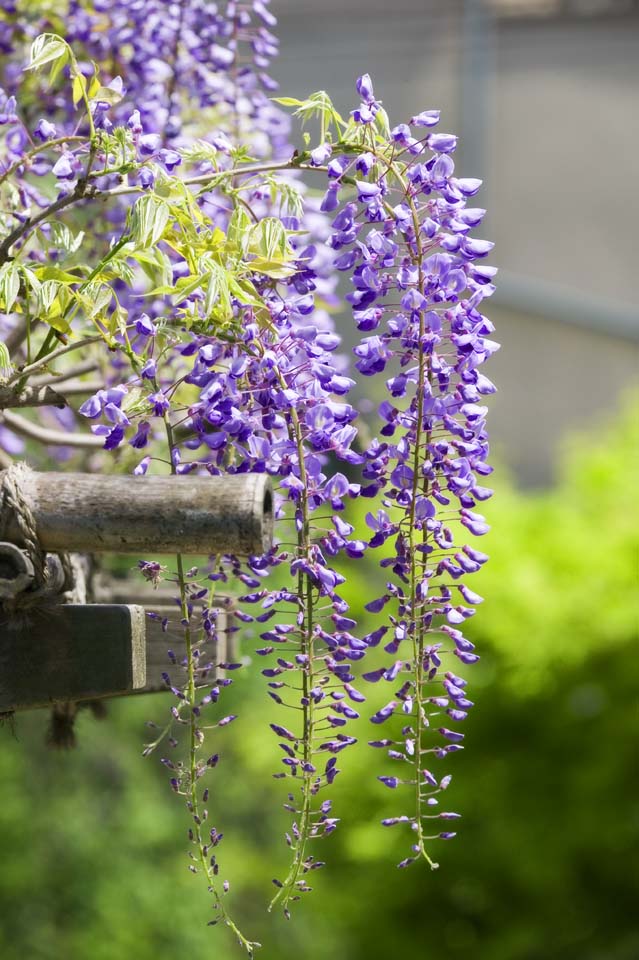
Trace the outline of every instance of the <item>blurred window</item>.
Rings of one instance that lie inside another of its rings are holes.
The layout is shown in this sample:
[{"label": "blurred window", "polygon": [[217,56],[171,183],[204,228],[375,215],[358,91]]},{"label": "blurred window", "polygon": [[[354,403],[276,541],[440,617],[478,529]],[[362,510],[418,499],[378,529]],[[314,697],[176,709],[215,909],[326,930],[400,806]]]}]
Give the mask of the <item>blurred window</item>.
[{"label": "blurred window", "polygon": [[485,0],[486,6],[498,16],[509,17],[548,17],[561,15],[590,16],[615,15],[639,12],[639,0]]}]

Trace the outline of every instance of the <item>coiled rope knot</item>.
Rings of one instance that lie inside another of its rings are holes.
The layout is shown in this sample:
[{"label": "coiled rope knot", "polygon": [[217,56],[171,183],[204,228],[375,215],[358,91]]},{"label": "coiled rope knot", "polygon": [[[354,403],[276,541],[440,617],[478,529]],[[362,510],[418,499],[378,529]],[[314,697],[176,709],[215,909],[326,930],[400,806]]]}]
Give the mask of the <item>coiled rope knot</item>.
[{"label": "coiled rope knot", "polygon": [[0,602],[5,611],[9,613],[40,606],[49,606],[59,594],[74,587],[74,570],[68,553],[47,554],[40,543],[35,518],[25,491],[28,487],[31,469],[27,464],[20,462],[3,471],[0,483],[0,540],[9,540],[8,532],[18,528],[20,539],[19,545],[28,559],[33,570],[33,576],[27,589],[21,590],[12,595],[0,598]]}]

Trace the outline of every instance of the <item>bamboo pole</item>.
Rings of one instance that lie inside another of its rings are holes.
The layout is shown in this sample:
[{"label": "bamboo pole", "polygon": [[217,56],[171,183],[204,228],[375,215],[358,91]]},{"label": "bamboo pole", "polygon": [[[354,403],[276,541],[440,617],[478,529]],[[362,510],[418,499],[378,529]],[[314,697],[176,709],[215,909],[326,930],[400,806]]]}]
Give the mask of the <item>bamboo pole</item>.
[{"label": "bamboo pole", "polygon": [[[107,552],[132,553],[149,560],[164,554],[260,554],[270,549],[273,529],[272,491],[269,478],[264,473],[223,476],[144,477],[25,471],[22,475],[20,492],[31,510],[40,544],[45,551]],[[5,518],[4,539],[21,544],[21,535],[15,516],[9,513]]]}]

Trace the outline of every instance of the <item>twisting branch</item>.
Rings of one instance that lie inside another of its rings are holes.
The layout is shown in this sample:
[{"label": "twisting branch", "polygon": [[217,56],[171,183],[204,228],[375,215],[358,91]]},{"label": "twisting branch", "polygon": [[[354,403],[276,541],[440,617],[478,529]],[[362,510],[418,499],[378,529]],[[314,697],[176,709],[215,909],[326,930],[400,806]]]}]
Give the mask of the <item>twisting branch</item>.
[{"label": "twisting branch", "polygon": [[69,194],[60,198],[42,211],[37,216],[27,219],[12,231],[0,244],[0,265],[11,260],[10,251],[13,245],[35,227],[55,214],[78,201],[95,197],[99,192],[93,187],[88,187],[86,179],[81,179],[73,191]]},{"label": "twisting branch", "polygon": [[28,365],[23,367],[7,381],[8,385],[28,376],[37,371],[47,367],[57,359],[65,354],[97,342],[105,340],[101,335],[94,335],[67,344]]},{"label": "twisting branch", "polygon": [[0,409],[25,407],[54,406],[61,408],[66,406],[66,400],[48,385],[27,385],[21,390],[0,384]]},{"label": "twisting branch", "polygon": [[75,447],[85,449],[96,449],[105,447],[103,438],[86,435],[73,434],[44,428],[18,415],[5,410],[0,415],[0,422],[16,432],[28,438],[47,445]]},{"label": "twisting branch", "polygon": [[[11,260],[10,251],[12,246],[39,224],[65,208],[85,199],[99,199],[104,200],[125,195],[145,192],[141,185],[116,187],[106,190],[100,190],[88,182],[98,177],[104,176],[104,171],[93,171],[78,181],[75,189],[69,194],[58,199],[34,218],[28,218],[11,232],[0,244],[0,265]],[[316,166],[300,161],[299,157],[294,156],[288,160],[283,161],[252,164],[223,171],[211,175],[210,173],[189,178],[182,181],[186,186],[210,184],[212,189],[223,180],[239,176],[250,176],[262,173],[288,169],[311,170],[317,172],[326,172],[326,166]]]},{"label": "twisting branch", "polygon": [[[45,374],[38,377],[34,377],[31,382],[33,386],[46,386],[44,385],[56,386],[62,383],[95,371],[99,368],[99,364],[93,360],[88,360],[78,364],[71,368],[60,373],[50,374]],[[65,386],[65,392],[69,389]]]},{"label": "twisting branch", "polygon": [[64,397],[80,395],[88,395],[97,393],[99,390],[104,389],[104,381],[94,380],[92,381],[71,381],[63,385]]}]

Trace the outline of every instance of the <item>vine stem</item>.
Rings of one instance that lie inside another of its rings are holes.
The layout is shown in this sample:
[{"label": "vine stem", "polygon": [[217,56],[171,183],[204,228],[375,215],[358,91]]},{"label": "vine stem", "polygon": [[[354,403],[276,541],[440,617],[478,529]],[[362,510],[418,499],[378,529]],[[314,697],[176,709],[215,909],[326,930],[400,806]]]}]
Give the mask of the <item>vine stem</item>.
[{"label": "vine stem", "polygon": [[[299,833],[295,843],[293,860],[286,878],[268,906],[269,913],[282,898],[286,910],[303,869],[306,847],[310,831],[312,811],[312,760],[316,718],[314,701],[310,694],[313,682],[313,665],[315,661],[313,638],[313,606],[312,585],[309,576],[300,571],[298,579],[298,591],[300,598],[304,597],[304,623],[302,630],[301,651],[305,658],[302,680],[303,712],[303,755],[304,761],[302,791],[303,797]],[[302,528],[297,536],[300,553],[308,557],[310,552],[310,519],[307,492],[307,477],[304,457],[305,453],[300,421],[297,412],[294,408],[291,413],[300,467],[300,480],[304,488],[301,495],[302,513]]]},{"label": "vine stem", "polygon": [[60,357],[68,353],[100,341],[104,340],[103,336],[99,335],[93,335],[65,345],[57,349],[36,360],[32,363],[24,366],[14,375],[7,380],[7,385],[11,385],[22,378],[26,378],[35,372],[42,369]]},{"label": "vine stem", "polygon": [[[419,364],[417,390],[417,406],[413,468],[412,498],[410,511],[409,534],[411,572],[410,577],[410,601],[416,704],[416,740],[417,748],[415,758],[415,809],[416,852],[425,859],[433,871],[440,865],[433,861],[425,849],[423,823],[423,799],[421,791],[423,774],[421,743],[425,727],[425,719],[422,698],[424,683],[424,656],[425,628],[422,614],[417,616],[417,580],[421,569],[422,574],[428,567],[427,560],[418,560],[415,523],[416,517],[416,500],[421,491],[426,496],[428,492],[428,480],[424,479],[423,488],[420,492],[420,458],[423,444],[429,444],[431,440],[430,431],[423,432],[425,383],[431,379],[430,361],[423,348],[425,329],[424,309],[420,307],[419,344]],[[416,252],[412,258],[418,269],[418,290],[425,296],[425,279],[423,267],[424,251],[420,233],[419,214],[409,187],[395,161],[379,155],[373,146],[372,150],[378,160],[388,165],[387,169],[392,171],[400,185],[410,209],[414,232]],[[425,525],[422,531],[422,541],[425,545],[429,539]]]},{"label": "vine stem", "polygon": [[75,142],[87,143],[87,138],[79,135],[71,135],[69,136],[61,137],[48,140],[36,146],[30,151],[22,156],[7,168],[0,176],[0,185],[21,167],[26,163],[28,164],[31,159],[40,153],[52,147]]},{"label": "vine stem", "polygon": [[[438,864],[431,859],[424,846],[422,798],[422,757],[421,748],[424,726],[424,709],[422,703],[422,695],[424,682],[424,627],[423,614],[419,614],[418,621],[415,615],[417,600],[416,592],[418,572],[417,553],[415,539],[415,522],[416,502],[420,486],[419,471],[422,441],[425,381],[430,379],[430,366],[423,348],[423,343],[425,332],[424,311],[421,307],[420,312],[419,356],[419,369],[417,391],[417,417],[413,472],[413,483],[410,530],[411,568],[411,615],[413,622],[413,635],[417,724],[416,741],[418,747],[415,760],[416,770],[416,823],[419,852],[433,869],[438,869]],[[401,180],[410,206],[417,250],[418,279],[420,292],[424,294],[423,250],[421,242],[419,218],[407,185]],[[422,535],[424,545],[428,542],[427,530],[424,524]],[[428,481],[424,479],[423,494],[428,493]],[[425,441],[427,445],[431,440],[427,430]],[[423,570],[427,569],[427,561],[420,563]]]},{"label": "vine stem", "polygon": [[[310,831],[312,811],[311,781],[314,775],[311,771],[316,718],[314,701],[310,694],[313,684],[313,665],[315,661],[313,638],[313,607],[312,584],[309,576],[300,571],[298,578],[298,593],[304,604],[304,621],[302,627],[301,652],[306,658],[302,675],[303,751],[304,765],[301,788],[303,793],[301,817],[295,844],[293,861],[286,878],[269,904],[268,911],[271,912],[278,902],[283,899],[285,912],[303,868],[306,846]],[[291,408],[291,417],[300,470],[300,480],[303,486],[301,497],[302,517],[302,527],[298,534],[298,547],[300,554],[309,557],[310,553],[310,516],[307,492],[308,480],[305,462],[305,451],[301,425],[297,409]],[[278,369],[277,376],[281,386],[286,389],[286,382]],[[271,332],[278,334],[272,327]]]},{"label": "vine stem", "polygon": [[[69,194],[60,198],[47,207],[35,217],[27,219],[4,238],[0,244],[0,265],[12,259],[9,252],[12,246],[32,229],[56,213],[82,200],[96,199],[107,200],[114,197],[147,192],[140,186],[123,186],[101,191],[93,185],[88,185],[89,181],[104,175],[104,171],[94,171],[78,182],[76,188]],[[213,190],[219,182],[239,176],[252,176],[257,174],[289,169],[308,170],[318,172],[327,172],[327,166],[316,166],[303,162],[301,157],[294,156],[288,160],[251,164],[222,171],[212,175],[210,173],[185,179],[180,182],[186,186],[207,185]]]},{"label": "vine stem", "polygon": [[[193,637],[189,622],[189,614],[186,589],[186,580],[182,554],[178,553],[176,559],[177,584],[179,588],[182,619],[186,624],[184,630],[187,666],[186,705],[188,709],[189,743],[189,753],[188,764],[189,774],[188,807],[193,820],[193,834],[198,851],[199,862],[206,877],[209,891],[214,897],[214,908],[221,921],[231,930],[238,942],[250,958],[254,957],[254,952],[261,944],[247,939],[225,909],[202,834],[202,824],[205,818],[201,813],[197,789],[198,773],[197,754],[199,745],[197,719],[195,711],[196,705],[195,662],[193,655]],[[173,476],[177,475],[174,459],[176,447],[172,426],[167,412],[163,416],[169,455],[170,471]]]}]

